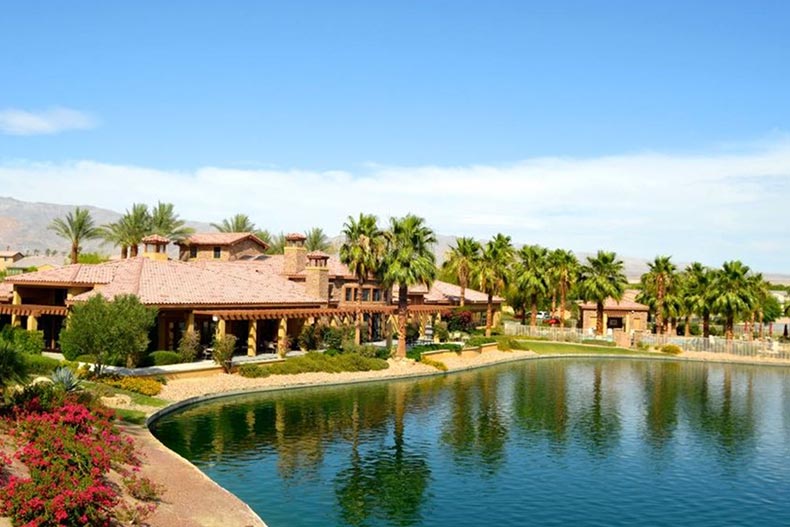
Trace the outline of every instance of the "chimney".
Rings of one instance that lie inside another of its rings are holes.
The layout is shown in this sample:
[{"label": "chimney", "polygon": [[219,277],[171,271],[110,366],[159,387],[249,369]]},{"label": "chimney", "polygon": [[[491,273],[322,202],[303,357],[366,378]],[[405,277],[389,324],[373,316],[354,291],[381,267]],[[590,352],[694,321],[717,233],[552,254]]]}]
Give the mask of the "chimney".
[{"label": "chimney", "polygon": [[167,250],[167,246],[171,241],[167,238],[157,234],[153,234],[143,238],[141,241],[144,245],[143,257],[153,260],[157,260],[164,261],[168,260]]},{"label": "chimney", "polygon": [[322,299],[329,303],[329,293],[328,264],[329,255],[319,251],[315,251],[306,255],[308,262],[306,269],[306,280],[305,284],[307,295]]},{"label": "chimney", "polygon": [[299,273],[305,269],[307,252],[304,243],[306,240],[306,236],[300,233],[291,233],[285,236],[284,261],[284,266],[283,270],[286,275],[294,275]]}]

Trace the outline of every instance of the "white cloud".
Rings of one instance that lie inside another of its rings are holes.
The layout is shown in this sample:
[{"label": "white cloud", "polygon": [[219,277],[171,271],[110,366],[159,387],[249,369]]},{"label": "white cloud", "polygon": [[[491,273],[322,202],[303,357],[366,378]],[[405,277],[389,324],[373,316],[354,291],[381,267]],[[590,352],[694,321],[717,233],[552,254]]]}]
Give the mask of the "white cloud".
[{"label": "white cloud", "polygon": [[121,211],[133,202],[154,203],[158,200],[173,202],[184,218],[213,222],[240,211],[248,214],[261,227],[277,232],[320,226],[331,233],[338,233],[347,216],[370,211],[383,219],[411,212],[424,216],[436,232],[486,238],[501,230],[517,241],[587,251],[603,248],[617,250],[620,254],[645,257],[669,253],[679,260],[717,264],[734,257],[767,271],[790,271],[790,238],[784,226],[790,197],[790,140],[781,140],[742,151],[682,155],[639,153],[593,158],[539,158],[506,165],[453,167],[431,166],[409,167],[366,166],[358,172],[205,167],[183,172],[82,161],[62,163],[0,162],[0,192],[24,200],[96,205]]},{"label": "white cloud", "polygon": [[26,136],[33,135],[50,135],[69,130],[81,130],[95,128],[99,122],[91,115],[73,109],[58,107],[49,109],[35,112],[12,108],[0,110],[0,132],[5,134]]}]

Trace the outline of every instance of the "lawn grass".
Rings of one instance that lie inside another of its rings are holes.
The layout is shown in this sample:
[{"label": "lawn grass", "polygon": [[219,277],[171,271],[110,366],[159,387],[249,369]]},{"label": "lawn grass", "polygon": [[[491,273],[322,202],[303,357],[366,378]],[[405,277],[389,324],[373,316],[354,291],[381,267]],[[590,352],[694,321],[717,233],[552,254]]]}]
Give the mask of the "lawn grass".
[{"label": "lawn grass", "polygon": [[125,409],[121,409],[115,408],[114,410],[119,419],[127,423],[139,425],[144,425],[147,417],[144,412],[137,410]]},{"label": "lawn grass", "polygon": [[519,339],[514,339],[522,343],[519,349],[527,349],[541,355],[564,354],[598,354],[656,356],[655,353],[619,348],[608,346],[601,346],[569,343],[551,342],[530,340],[519,341]]},{"label": "lawn grass", "polygon": [[91,381],[87,381],[83,380],[82,383],[85,387],[99,396],[111,396],[115,394],[121,394],[129,396],[134,404],[156,407],[163,407],[168,405],[169,401],[155,397],[148,396],[134,392]]}]

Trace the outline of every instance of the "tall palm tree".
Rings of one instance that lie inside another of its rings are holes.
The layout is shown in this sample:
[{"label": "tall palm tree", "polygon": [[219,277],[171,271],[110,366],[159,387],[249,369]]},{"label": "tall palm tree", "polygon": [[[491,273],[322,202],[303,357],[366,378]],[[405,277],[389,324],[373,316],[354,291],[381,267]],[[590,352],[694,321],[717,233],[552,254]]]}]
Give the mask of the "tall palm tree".
[{"label": "tall palm tree", "polygon": [[725,318],[725,332],[727,340],[732,340],[734,333],[734,324],[737,317],[749,312],[755,301],[749,281],[750,268],[738,260],[725,262],[716,274],[712,285],[714,292],[713,310]]},{"label": "tall palm tree", "polygon": [[285,234],[282,232],[276,235],[272,235],[267,231],[262,231],[266,237],[266,239],[262,238],[265,242],[269,244],[269,249],[265,252],[268,254],[283,254],[286,245]]},{"label": "tall palm tree", "polygon": [[452,274],[457,278],[460,289],[460,307],[465,306],[465,293],[480,257],[481,247],[480,243],[470,237],[462,237],[456,239],[456,245],[448,250],[446,259],[443,265],[443,269]]},{"label": "tall palm tree", "polygon": [[130,257],[138,257],[139,245],[144,237],[151,233],[152,225],[152,219],[147,205],[139,203],[133,203],[131,209],[128,208],[121,220],[124,226],[125,233],[129,249]]},{"label": "tall palm tree", "polygon": [[308,251],[318,251],[327,252],[331,247],[331,243],[328,236],[326,234],[320,227],[314,227],[307,231],[306,236],[305,246]]},{"label": "tall palm tree", "polygon": [[493,296],[502,294],[510,281],[510,275],[513,256],[513,249],[510,237],[499,233],[487,243],[483,249],[477,270],[474,277],[475,282],[488,297],[487,302],[486,335],[490,337],[493,319]]},{"label": "tall palm tree", "polygon": [[667,297],[673,290],[677,276],[677,268],[669,256],[656,256],[653,262],[648,263],[648,272],[642,275],[641,280],[643,286],[638,301],[651,305],[654,309],[655,317],[656,333],[664,334],[666,327],[666,322],[670,315],[667,303]]},{"label": "tall palm tree", "polygon": [[115,222],[103,225],[99,228],[100,236],[104,241],[103,243],[110,243],[120,247],[121,251],[120,255],[121,259],[126,259],[128,256],[131,235],[130,235],[123,217]]},{"label": "tall palm tree", "polygon": [[596,333],[601,336],[604,331],[603,323],[604,303],[607,298],[612,298],[617,301],[622,299],[627,283],[627,279],[624,273],[624,263],[616,258],[616,253],[599,250],[596,257],[587,257],[587,263],[582,266],[579,283],[580,296],[586,301],[596,302]]},{"label": "tall palm tree", "polygon": [[383,262],[380,272],[382,284],[387,288],[397,284],[398,288],[398,332],[399,336],[397,356],[403,358],[406,353],[406,334],[408,299],[408,287],[419,283],[429,287],[435,278],[437,271],[432,247],[437,241],[433,230],[426,226],[423,218],[410,214],[400,218],[391,218],[389,230],[383,233],[386,241]]},{"label": "tall palm tree", "polygon": [[571,288],[577,282],[580,267],[578,260],[571,250],[557,249],[550,254],[550,272],[553,277],[553,282],[557,287],[559,294],[560,321],[564,324],[567,300],[567,296]]},{"label": "tall palm tree", "polygon": [[765,281],[761,273],[756,273],[749,276],[749,281],[750,293],[753,299],[753,304],[749,312],[748,329],[747,335],[749,340],[752,340],[755,328],[754,327],[756,321],[760,321],[760,338],[763,338],[763,316],[765,307],[768,301],[768,297],[771,297],[768,282]]},{"label": "tall palm tree", "polygon": [[78,206],[74,211],[66,214],[65,218],[59,218],[53,219],[48,228],[53,231],[59,236],[69,241],[71,245],[71,264],[77,264],[82,240],[94,239],[100,237],[100,231],[95,225],[90,213],[87,209],[82,209]]},{"label": "tall palm tree", "polygon": [[239,213],[231,217],[223,219],[220,223],[210,223],[211,226],[221,232],[229,233],[256,232],[256,226],[251,220],[248,215]]},{"label": "tall palm tree", "polygon": [[171,203],[158,202],[156,206],[152,208],[150,215],[151,221],[150,230],[149,234],[158,234],[166,237],[175,242],[181,241],[188,237],[196,231],[194,229],[185,225],[185,221],[179,218],[179,215],[174,212],[174,205]]},{"label": "tall palm tree", "polygon": [[362,315],[361,308],[362,296],[361,292],[365,281],[378,272],[381,260],[384,240],[383,235],[377,224],[377,216],[360,213],[358,220],[350,216],[344,225],[342,233],[345,239],[340,248],[340,259],[357,278],[359,285],[359,292],[357,296],[357,301],[355,323],[355,342],[360,345],[361,339],[361,331]]},{"label": "tall palm tree", "polygon": [[690,305],[691,312],[702,318],[703,333],[703,337],[708,338],[710,335],[710,321],[712,312],[713,296],[713,290],[711,286],[716,272],[698,262],[694,262],[685,268],[685,273],[686,277],[683,290],[684,302]]},{"label": "tall palm tree", "polygon": [[522,247],[518,254],[521,261],[515,268],[514,281],[517,288],[522,291],[529,300],[531,315],[530,325],[536,328],[537,322],[538,300],[548,294],[550,289],[548,266],[548,249],[537,245],[527,245]]}]

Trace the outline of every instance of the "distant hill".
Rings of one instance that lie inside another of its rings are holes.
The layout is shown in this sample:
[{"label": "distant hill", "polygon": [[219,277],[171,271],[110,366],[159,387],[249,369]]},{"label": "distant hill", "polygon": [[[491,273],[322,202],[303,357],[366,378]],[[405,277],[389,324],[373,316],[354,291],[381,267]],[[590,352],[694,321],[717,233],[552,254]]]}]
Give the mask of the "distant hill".
[{"label": "distant hill", "polygon": [[[64,216],[74,210],[75,205],[62,205],[47,203],[27,202],[8,197],[0,197],[0,250],[13,249],[26,254],[33,254],[36,250],[43,254],[47,249],[56,250],[65,254],[68,250],[67,244],[52,231],[47,228],[53,219]],[[647,259],[621,256],[624,262],[626,274],[630,281],[638,281],[640,276],[647,270]],[[113,222],[120,217],[121,213],[88,205],[78,205],[89,210],[97,225]],[[455,244],[456,236],[438,234],[435,249],[438,264],[444,261],[447,250]],[[86,241],[83,250],[88,251],[96,251],[111,255],[117,253],[115,248],[100,241]],[[790,285],[790,275],[778,274],[765,274],[765,278],[775,284]],[[187,220],[187,224],[199,231],[205,232],[215,230],[206,222]],[[336,236],[330,240],[336,248],[342,242],[341,236]],[[576,252],[577,257],[581,260],[585,259],[590,253]],[[677,267],[685,267],[686,263],[679,263]]]}]

